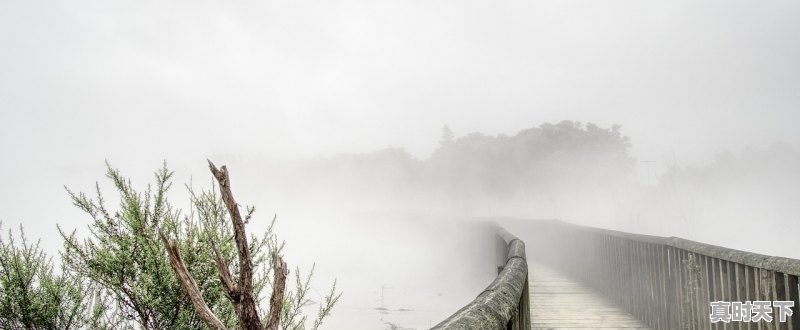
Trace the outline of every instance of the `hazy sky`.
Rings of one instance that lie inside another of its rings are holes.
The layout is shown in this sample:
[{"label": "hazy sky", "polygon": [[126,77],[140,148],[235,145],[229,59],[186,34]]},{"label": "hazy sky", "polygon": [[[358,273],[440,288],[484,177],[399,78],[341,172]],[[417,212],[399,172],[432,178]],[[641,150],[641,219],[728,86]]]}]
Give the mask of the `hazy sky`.
[{"label": "hazy sky", "polygon": [[604,127],[618,122],[633,140],[635,156],[642,160],[662,160],[673,155],[683,164],[706,160],[719,150],[800,139],[800,2],[794,1],[406,1],[136,1],[114,2],[80,1],[0,1],[0,145],[1,219],[7,223],[46,224],[51,232],[53,222],[80,215],[70,206],[61,185],[89,191],[93,181],[102,178],[104,158],[143,183],[163,158],[177,165],[179,185],[191,176],[207,175],[202,159],[219,154],[257,155],[278,158],[364,151],[391,146],[404,147],[423,159],[436,147],[443,123],[459,134],[475,131],[510,134],[546,121],[567,119],[596,122]]},{"label": "hazy sky", "polygon": [[459,134],[477,130],[489,133],[511,133],[543,122],[565,119],[622,124],[641,158],[659,158],[673,150],[686,162],[725,147],[799,140],[800,108],[800,4],[796,1],[320,1],[133,1],[113,2],[79,1],[2,1],[0,9],[0,117],[3,178],[38,162],[64,163],[171,159],[189,154],[256,153],[278,157],[376,149],[391,145],[404,147],[423,158],[433,149],[445,122]]},{"label": "hazy sky", "polygon": [[[85,192],[102,177],[105,158],[142,186],[162,159],[168,159],[178,171],[176,190],[192,175],[207,180],[204,158],[227,155],[285,158],[402,147],[423,159],[437,146],[443,124],[447,124],[459,135],[474,131],[513,134],[522,129],[565,119],[623,125],[623,132],[632,138],[634,156],[641,160],[675,159],[682,165],[706,161],[723,148],[735,150],[782,141],[798,144],[800,135],[800,1],[632,1],[438,1],[434,0],[370,1],[146,1],[53,1],[1,0],[0,7],[0,219],[6,228],[20,223],[52,253],[61,246],[53,224],[59,223],[70,229],[88,224],[88,218],[72,207],[61,185]],[[351,267],[320,257],[322,278],[340,276],[346,292],[357,292],[360,284],[341,270],[328,271],[323,267]],[[302,230],[284,232],[287,238],[302,241]],[[280,212],[280,205],[267,205],[262,215]],[[264,201],[243,199],[262,207]]]}]

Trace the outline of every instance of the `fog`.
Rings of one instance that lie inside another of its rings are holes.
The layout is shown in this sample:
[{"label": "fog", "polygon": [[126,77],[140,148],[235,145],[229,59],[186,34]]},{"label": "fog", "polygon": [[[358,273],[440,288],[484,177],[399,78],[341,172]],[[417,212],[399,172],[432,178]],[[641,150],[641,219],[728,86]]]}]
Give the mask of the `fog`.
[{"label": "fog", "polygon": [[756,2],[736,1],[605,2],[587,1],[434,1],[249,1],[231,2],[197,1],[96,3],[88,1],[0,2],[0,218],[4,229],[21,225],[55,257],[62,244],[55,225],[83,230],[90,220],[71,204],[64,188],[90,192],[98,180],[104,188],[105,159],[143,189],[163,160],[175,173],[172,203],[190,207],[183,183],[209,188],[211,182],[205,159],[229,166],[237,200],[258,210],[248,230],[256,233],[277,213],[277,234],[287,242],[287,262],[307,270],[316,262],[315,289],[323,291],[336,278],[345,294],[328,328],[428,328],[474,297],[492,279],[491,242],[471,220],[477,217],[558,218],[582,224],[657,235],[674,236],[761,253],[800,258],[794,242],[800,207],[800,48],[800,3],[789,1]]}]

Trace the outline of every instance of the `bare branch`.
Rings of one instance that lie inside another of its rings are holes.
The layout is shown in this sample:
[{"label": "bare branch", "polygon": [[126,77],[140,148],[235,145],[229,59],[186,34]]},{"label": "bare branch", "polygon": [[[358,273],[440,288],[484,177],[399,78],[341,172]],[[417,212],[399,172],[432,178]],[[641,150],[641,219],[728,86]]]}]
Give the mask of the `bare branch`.
[{"label": "bare branch", "polygon": [[209,167],[212,173],[218,182],[222,198],[229,212],[234,231],[234,237],[237,248],[240,269],[238,281],[241,289],[244,292],[251,291],[252,287],[252,266],[249,254],[248,243],[244,226],[244,222],[231,190],[230,180],[227,169],[224,165],[219,169],[209,160]]},{"label": "bare branch", "polygon": [[269,316],[266,327],[266,330],[277,330],[279,325],[283,304],[286,278],[289,272],[287,265],[280,255],[276,251],[272,251],[272,258],[274,274],[273,289],[270,300]]},{"label": "bare branch", "polygon": [[[286,278],[288,274],[288,267],[276,249],[272,253],[272,259],[274,271],[273,291],[270,300],[270,313],[266,328],[261,321],[253,291],[253,276],[252,263],[244,221],[232,193],[227,169],[225,165],[219,169],[210,161],[208,161],[210,170],[219,184],[222,199],[225,204],[231,218],[239,263],[239,273],[237,279],[232,275],[229,267],[229,263],[224,257],[214,237],[209,237],[216,268],[227,296],[232,304],[238,320],[238,328],[245,330],[277,330],[280,321],[283,304]],[[210,327],[215,330],[224,330],[224,326],[208,307],[193,279],[186,268],[176,244],[169,241],[163,233],[159,232],[162,240],[168,252],[171,266],[180,281],[183,288],[189,296],[196,311],[202,320]],[[248,208],[247,220],[252,215],[253,209]]]},{"label": "bare branch", "polygon": [[212,249],[214,253],[215,266],[219,274],[220,279],[224,287],[226,293],[229,299],[233,301],[239,301],[239,294],[237,284],[234,282],[230,273],[228,263],[224,259],[218,247],[216,242],[213,238],[209,238]]},{"label": "bare branch", "polygon": [[227,330],[225,326],[214,314],[203,299],[202,295],[195,282],[184,263],[177,246],[174,242],[170,242],[162,232],[159,232],[160,237],[168,253],[171,267],[178,278],[184,290],[188,295],[199,317],[213,330]]},{"label": "bare branch", "polygon": [[227,168],[223,165],[219,170],[209,159],[208,164],[213,175],[218,182],[223,201],[228,209],[234,231],[234,238],[237,248],[239,264],[238,285],[239,301],[231,300],[234,305],[236,314],[242,329],[263,329],[263,325],[259,316],[256,301],[253,295],[252,262],[248,245],[248,239],[245,230],[245,224],[231,190],[230,180]]}]

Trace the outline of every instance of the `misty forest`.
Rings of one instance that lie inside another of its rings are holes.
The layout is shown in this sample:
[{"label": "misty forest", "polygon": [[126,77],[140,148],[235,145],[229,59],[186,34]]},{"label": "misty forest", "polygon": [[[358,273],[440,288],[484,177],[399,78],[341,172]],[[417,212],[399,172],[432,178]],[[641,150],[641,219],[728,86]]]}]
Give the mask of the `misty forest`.
[{"label": "misty forest", "polygon": [[662,2],[389,0],[385,1],[147,1],[123,2],[6,0],[0,8],[0,329],[141,329],[394,330],[634,328],[643,329],[800,329],[800,251],[797,247],[800,206],[800,2],[680,0]]}]

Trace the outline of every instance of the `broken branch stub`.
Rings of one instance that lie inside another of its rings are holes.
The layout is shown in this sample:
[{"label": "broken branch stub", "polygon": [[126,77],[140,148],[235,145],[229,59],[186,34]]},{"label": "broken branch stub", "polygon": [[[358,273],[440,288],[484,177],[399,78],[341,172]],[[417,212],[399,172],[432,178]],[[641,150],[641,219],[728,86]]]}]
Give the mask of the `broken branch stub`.
[{"label": "broken branch stub", "polygon": [[274,273],[273,290],[270,300],[270,306],[269,315],[266,328],[268,330],[277,330],[279,325],[280,318],[283,305],[286,278],[289,272],[289,271],[285,262],[279,254],[273,250],[272,255],[273,269]]}]

